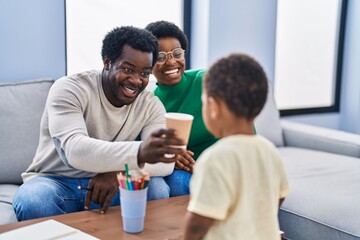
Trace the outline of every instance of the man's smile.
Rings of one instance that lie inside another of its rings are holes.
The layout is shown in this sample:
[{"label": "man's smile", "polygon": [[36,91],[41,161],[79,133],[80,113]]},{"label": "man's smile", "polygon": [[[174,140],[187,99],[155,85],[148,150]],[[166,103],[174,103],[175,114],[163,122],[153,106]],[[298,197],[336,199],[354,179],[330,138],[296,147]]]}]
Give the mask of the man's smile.
[{"label": "man's smile", "polygon": [[128,85],[121,85],[120,88],[121,88],[124,95],[126,97],[132,98],[135,97],[140,90],[139,87]]}]

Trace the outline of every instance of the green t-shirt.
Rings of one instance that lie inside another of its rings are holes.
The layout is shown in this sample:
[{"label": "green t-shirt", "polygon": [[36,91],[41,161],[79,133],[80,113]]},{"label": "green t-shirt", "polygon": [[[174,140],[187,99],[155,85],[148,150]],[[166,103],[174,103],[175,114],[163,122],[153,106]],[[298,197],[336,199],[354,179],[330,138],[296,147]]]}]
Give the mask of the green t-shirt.
[{"label": "green t-shirt", "polygon": [[202,87],[202,78],[205,72],[204,70],[189,70],[185,71],[181,80],[177,85],[169,86],[163,86],[157,85],[157,87],[154,91],[154,94],[159,97],[159,98],[164,105],[167,112],[174,112],[192,114],[194,118],[187,148],[195,153],[193,158],[196,160],[201,153],[207,148],[217,141],[217,139],[205,127],[202,116],[202,105],[201,101]]}]

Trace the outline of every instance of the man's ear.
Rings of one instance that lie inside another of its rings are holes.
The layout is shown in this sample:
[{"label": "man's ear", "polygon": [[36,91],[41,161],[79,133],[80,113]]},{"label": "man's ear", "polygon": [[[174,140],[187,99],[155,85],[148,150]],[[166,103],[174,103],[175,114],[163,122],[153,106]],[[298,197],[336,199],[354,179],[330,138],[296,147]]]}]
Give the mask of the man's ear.
[{"label": "man's ear", "polygon": [[103,61],[104,67],[105,70],[109,70],[110,68],[111,62],[109,58],[105,57]]}]

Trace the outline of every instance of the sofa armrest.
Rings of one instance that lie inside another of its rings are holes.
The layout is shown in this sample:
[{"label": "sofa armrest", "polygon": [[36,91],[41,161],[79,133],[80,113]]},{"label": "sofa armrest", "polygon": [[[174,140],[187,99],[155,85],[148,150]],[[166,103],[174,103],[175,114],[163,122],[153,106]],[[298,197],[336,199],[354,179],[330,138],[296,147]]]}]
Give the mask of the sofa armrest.
[{"label": "sofa armrest", "polygon": [[342,131],[336,130],[320,127],[299,123],[294,122],[287,120],[281,120],[281,125],[283,133],[284,141],[285,146],[291,146],[322,151],[344,155],[360,158],[360,135],[355,134]]}]

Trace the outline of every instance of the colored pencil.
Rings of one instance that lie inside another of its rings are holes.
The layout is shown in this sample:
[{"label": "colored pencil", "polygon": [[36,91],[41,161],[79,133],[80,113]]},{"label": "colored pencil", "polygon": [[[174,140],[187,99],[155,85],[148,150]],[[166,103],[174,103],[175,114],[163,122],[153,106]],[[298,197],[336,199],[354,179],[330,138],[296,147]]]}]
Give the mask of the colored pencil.
[{"label": "colored pencil", "polygon": [[132,191],[145,189],[148,185],[150,180],[150,176],[149,175],[146,171],[142,170],[130,170],[129,172],[129,168],[127,163],[125,163],[125,173],[121,172],[117,173],[117,177],[119,184],[119,186],[123,189]]}]

